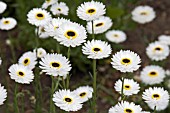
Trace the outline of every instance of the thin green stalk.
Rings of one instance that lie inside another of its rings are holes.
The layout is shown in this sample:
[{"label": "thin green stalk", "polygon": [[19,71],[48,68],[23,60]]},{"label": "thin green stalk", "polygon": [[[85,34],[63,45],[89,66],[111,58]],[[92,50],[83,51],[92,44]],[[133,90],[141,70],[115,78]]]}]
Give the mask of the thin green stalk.
[{"label": "thin green stalk", "polygon": [[156,113],[156,105],[154,108],[154,113]]},{"label": "thin green stalk", "polygon": [[[66,89],[70,88],[69,87],[69,82],[70,78],[69,73],[66,78]],[[67,58],[70,59],[70,55],[71,47],[69,47],[68,50],[67,54]]]},{"label": "thin green stalk", "polygon": [[66,86],[64,78],[62,76],[62,84],[64,89],[66,89]]},{"label": "thin green stalk", "polygon": [[[24,105],[22,105],[21,109],[21,113],[24,113]],[[21,98],[21,102],[24,103],[24,93]]]},{"label": "thin green stalk", "polygon": [[18,103],[17,95],[18,91],[18,85],[19,84],[15,83],[15,87],[14,96],[14,105],[15,113],[21,113],[19,112]]},{"label": "thin green stalk", "polygon": [[92,25],[92,39],[95,39],[94,30],[94,21],[91,21]]},{"label": "thin green stalk", "polygon": [[55,77],[51,76],[52,83],[51,87],[51,91],[50,96],[51,94],[50,99],[50,113],[53,113],[54,110],[52,98],[53,98],[54,85],[55,83],[54,82],[54,78]]},{"label": "thin green stalk", "polygon": [[98,112],[96,111],[96,107],[97,93],[97,84],[96,86],[97,79],[96,66],[96,59],[93,59],[93,91],[94,89],[93,96],[93,105],[94,113]]},{"label": "thin green stalk", "polygon": [[56,50],[59,55],[60,52],[60,45],[58,41],[56,44]]},{"label": "thin green stalk", "polygon": [[124,95],[123,91],[124,87],[124,76],[122,76],[122,83],[121,96],[121,100],[124,100]]}]

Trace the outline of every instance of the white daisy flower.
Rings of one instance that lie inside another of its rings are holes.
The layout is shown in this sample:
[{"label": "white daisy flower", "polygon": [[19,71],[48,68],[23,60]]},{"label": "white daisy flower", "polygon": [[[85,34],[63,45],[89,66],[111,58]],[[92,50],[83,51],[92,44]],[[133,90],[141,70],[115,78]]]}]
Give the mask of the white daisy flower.
[{"label": "white daisy flower", "polygon": [[68,74],[71,69],[71,65],[69,60],[65,57],[60,54],[55,53],[57,54],[52,53],[54,54],[48,54],[42,58],[41,57],[41,61],[39,62],[41,66],[39,67],[43,70],[42,71],[47,73],[49,75],[56,76],[60,75],[58,76],[64,76]]},{"label": "white daisy flower", "polygon": [[167,91],[160,87],[153,87],[155,88],[150,88],[145,90],[142,95],[142,97],[151,109],[154,109],[156,105],[156,110],[161,111],[159,110],[163,110],[168,106],[169,102],[169,96],[168,91]]},{"label": "white daisy flower", "polygon": [[1,1],[0,2],[0,14],[1,14],[6,10],[7,6],[7,4]]},{"label": "white daisy flower", "polygon": [[56,92],[55,93],[53,96],[53,100],[56,106],[57,106],[61,109],[69,112],[70,111],[77,111],[81,109],[82,108],[82,104],[81,104],[82,102],[79,97],[69,90],[60,90]]},{"label": "white daisy flower", "polygon": [[2,18],[0,21],[0,29],[3,30],[10,30],[14,28],[17,24],[17,22],[14,18],[8,17],[6,18]]},{"label": "white daisy flower", "polygon": [[34,52],[29,51],[27,52],[26,52],[20,57],[18,62],[20,62],[18,63],[32,70],[34,67],[35,69],[35,66],[37,63],[36,59],[37,61],[36,53]]},{"label": "white daisy flower", "polygon": [[47,54],[45,49],[41,48],[36,49],[38,50],[33,50],[35,51],[38,58],[42,58],[43,57]]},{"label": "white daisy flower", "polygon": [[118,30],[111,30],[106,33],[106,38],[110,41],[115,43],[119,43],[124,42],[127,38],[126,34],[122,31]]},{"label": "white daisy flower", "polygon": [[158,84],[162,82],[163,82],[163,80],[165,77],[165,72],[163,68],[159,66],[153,65],[149,65],[151,66],[147,66],[144,68],[143,69],[141,72],[140,77],[143,83],[144,82],[146,84],[151,84],[149,85]]},{"label": "white daisy flower", "polygon": [[8,69],[10,73],[9,74],[11,79],[15,80],[15,82],[23,84],[29,84],[33,81],[34,77],[33,72],[28,68],[22,65],[18,64],[14,64],[12,65],[11,65],[9,69]]},{"label": "white daisy flower", "polygon": [[37,26],[43,26],[47,24],[51,21],[51,17],[50,13],[43,9],[39,8],[33,8],[32,10],[28,12],[27,16],[28,18],[27,19],[30,24]]},{"label": "white daisy flower", "polygon": [[170,70],[168,68],[165,72],[165,75],[170,76]]},{"label": "white daisy flower", "polygon": [[53,14],[54,15],[62,15],[60,14],[64,15],[68,15],[69,9],[67,5],[65,4],[67,3],[61,2],[59,3],[57,3],[53,5],[52,6],[50,10]]},{"label": "white daisy flower", "polygon": [[86,102],[87,101],[91,98],[92,98],[93,88],[88,86],[83,86],[81,87],[80,87],[73,91],[75,94],[76,95],[80,97],[82,102]]},{"label": "white daisy flower", "polygon": [[6,101],[7,95],[7,90],[4,88],[5,87],[0,84],[0,105],[4,104],[5,99]]},{"label": "white daisy flower", "polygon": [[170,35],[160,35],[158,38],[159,42],[161,42],[163,44],[169,45],[170,47]]},{"label": "white daisy flower", "polygon": [[44,25],[45,29],[46,33],[47,32],[49,36],[53,37],[58,35],[57,31],[60,26],[64,23],[66,22],[70,22],[71,21],[63,18],[53,18],[50,23],[45,26]]},{"label": "white daisy flower", "polygon": [[132,19],[136,22],[141,23],[139,24],[144,24],[152,21],[156,16],[155,12],[153,8],[149,6],[139,6],[135,8],[132,12]]},{"label": "white daisy flower", "polygon": [[39,27],[35,29],[36,36],[38,33],[38,37],[42,39],[50,38],[49,37],[49,35],[45,30],[44,26],[39,26]]},{"label": "white daisy flower", "polygon": [[150,43],[148,47],[146,49],[146,53],[148,57],[152,60],[159,61],[163,60],[167,58],[169,54],[169,47],[168,46],[157,41],[156,42]]},{"label": "white daisy flower", "polygon": [[101,16],[103,16],[106,12],[105,5],[102,4],[104,3],[93,1],[89,2],[85,2],[78,7],[77,10],[77,14],[79,18],[83,20],[90,21],[94,20],[100,17]]},{"label": "white daisy flower", "polygon": [[75,47],[80,45],[85,42],[85,40],[87,37],[85,28],[83,26],[76,23],[68,22],[66,22],[62,24],[58,29],[58,35],[54,37],[58,42],[61,42],[59,43],[67,47]]},{"label": "white daisy flower", "polygon": [[58,0],[45,0],[45,1],[42,6],[43,9],[47,9],[49,6],[54,4],[58,2]]},{"label": "white daisy flower", "polygon": [[[94,34],[100,34],[108,30],[108,28],[109,30],[112,25],[113,24],[111,19],[110,18],[105,16],[101,16],[101,17],[93,21],[95,22],[93,24],[94,28],[93,26],[94,30]],[[86,28],[88,32],[88,33],[92,34],[92,23],[90,22],[88,22]]]},{"label": "white daisy flower", "polygon": [[132,101],[131,103],[125,101],[121,101],[121,102],[117,104],[113,107],[110,108],[108,113],[141,113],[142,109],[139,105],[135,105]]},{"label": "white daisy flower", "polygon": [[126,72],[132,72],[137,70],[140,66],[141,60],[139,56],[140,55],[138,55],[135,53],[129,50],[120,50],[122,51],[118,52],[114,55],[113,56],[112,61],[111,63],[113,68],[115,68],[115,69],[125,73]]},{"label": "white daisy flower", "polygon": [[90,41],[87,41],[87,44],[86,42],[82,48],[82,50],[83,54],[88,55],[88,58],[93,59],[101,59],[109,57],[109,54],[110,56],[112,50],[110,44],[107,43],[107,42],[99,40],[94,40]]},{"label": "white daisy flower", "polygon": [[[135,94],[136,94],[140,91],[139,88],[140,90],[139,84],[132,79],[124,79],[123,94],[129,96]],[[116,87],[114,87],[117,92],[121,93],[122,87],[122,80],[118,79],[120,80],[116,81],[115,86]]]}]

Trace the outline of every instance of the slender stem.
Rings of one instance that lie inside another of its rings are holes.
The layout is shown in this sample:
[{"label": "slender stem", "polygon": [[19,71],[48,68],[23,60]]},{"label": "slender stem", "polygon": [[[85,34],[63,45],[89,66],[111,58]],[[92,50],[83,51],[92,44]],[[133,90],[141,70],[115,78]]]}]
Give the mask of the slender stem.
[{"label": "slender stem", "polygon": [[51,94],[50,98],[51,96],[50,101],[50,113],[56,113],[54,112],[55,110],[55,106],[53,105],[53,101],[52,101],[54,89],[55,85],[54,87],[55,83],[55,81],[53,76],[51,76],[52,83],[51,88]]},{"label": "slender stem", "polygon": [[18,88],[18,84],[16,82],[15,86],[14,97],[14,105],[15,113],[19,113],[18,103],[17,96]]},{"label": "slender stem", "polygon": [[66,86],[64,78],[62,76],[62,80],[63,88],[66,89]]},{"label": "slender stem", "polygon": [[[66,78],[66,89],[70,88],[69,87],[69,82],[70,78],[69,73]],[[69,47],[68,50],[67,54],[67,58],[70,59],[70,55],[71,47]]]},{"label": "slender stem", "polygon": [[58,41],[56,44],[56,50],[59,55],[60,52],[60,45]]},{"label": "slender stem", "polygon": [[93,59],[93,91],[94,89],[93,96],[93,105],[94,113],[98,112],[96,110],[96,106],[97,92],[97,85],[96,84],[97,80],[96,67],[96,59]]},{"label": "slender stem", "polygon": [[156,113],[156,105],[154,108],[154,113]]},{"label": "slender stem", "polygon": [[[21,113],[24,113],[24,105],[22,105],[21,109]],[[22,103],[24,103],[24,93],[21,98]]]},{"label": "slender stem", "polygon": [[122,76],[122,82],[121,95],[121,100],[124,100],[124,97],[123,99],[124,95],[123,91],[124,87],[124,76]]},{"label": "slender stem", "polygon": [[94,30],[94,21],[91,21],[92,25],[92,39],[95,39]]}]

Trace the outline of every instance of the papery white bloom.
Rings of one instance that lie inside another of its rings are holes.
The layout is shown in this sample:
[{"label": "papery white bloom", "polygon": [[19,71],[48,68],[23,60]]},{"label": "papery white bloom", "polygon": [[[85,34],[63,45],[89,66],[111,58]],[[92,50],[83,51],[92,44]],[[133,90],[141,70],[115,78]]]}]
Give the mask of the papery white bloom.
[{"label": "papery white bloom", "polygon": [[[108,30],[112,25],[113,24],[111,19],[110,18],[105,16],[101,16],[101,17],[95,20],[94,19],[93,26],[94,30],[94,34],[100,34]],[[91,20],[89,23],[88,21],[86,28],[88,32],[88,33],[92,34],[92,25]]]},{"label": "papery white bloom", "polygon": [[[39,27],[35,29],[36,36],[37,35],[38,35],[39,38],[44,39],[49,38],[49,35],[45,30],[44,26],[39,26]],[[37,38],[38,37],[36,37],[36,38]]]},{"label": "papery white bloom", "polygon": [[159,42],[161,42],[163,44],[169,45],[170,47],[170,35],[160,35],[158,38]]},{"label": "papery white bloom", "polygon": [[50,9],[54,16],[55,15],[62,15],[60,14],[64,15],[68,15],[69,9],[67,5],[65,4],[67,3],[61,2],[59,3],[55,3],[57,4],[52,5],[51,9]]},{"label": "papery white bloom", "polygon": [[121,102],[117,104],[113,107],[110,108],[108,113],[141,113],[142,112],[142,108],[138,105],[136,105],[132,102],[130,103],[125,101],[121,101]]},{"label": "papery white bloom", "polygon": [[114,55],[113,56],[112,61],[111,63],[113,68],[115,68],[115,69],[125,73],[126,72],[132,72],[137,70],[140,66],[141,60],[139,56],[140,55],[138,55],[135,53],[129,50],[120,50],[122,51],[118,52]]},{"label": "papery white bloom", "polygon": [[165,72],[166,75],[169,76],[170,76],[170,70],[168,68]]},{"label": "papery white bloom", "polygon": [[83,54],[88,55],[88,58],[93,59],[101,59],[109,57],[109,54],[110,56],[112,50],[110,45],[106,42],[99,40],[94,40],[90,41],[87,41],[87,44],[86,42],[82,48]]},{"label": "papery white bloom", "polygon": [[42,57],[40,62],[39,62],[41,66],[39,67],[41,68],[44,73],[45,71],[48,75],[57,76],[64,76],[68,74],[71,69],[71,65],[69,60],[65,57],[60,54],[47,54],[46,56]]},{"label": "papery white bloom", "polygon": [[158,110],[158,111],[166,109],[169,103],[169,96],[168,91],[167,91],[160,87],[153,87],[155,88],[150,88],[145,90],[142,95],[142,97],[151,109],[154,109],[156,105],[156,110]]},{"label": "papery white bloom", "polygon": [[34,77],[33,72],[28,68],[20,64],[15,64],[11,65],[9,69],[8,69],[10,73],[9,74],[11,79],[15,80],[15,82],[23,84],[29,84],[33,81]]},{"label": "papery white bloom", "polygon": [[146,84],[151,84],[149,85],[158,84],[162,82],[163,82],[163,80],[165,77],[165,72],[163,68],[159,66],[153,65],[149,65],[151,66],[147,66],[144,68],[143,69],[141,72],[140,77],[143,83],[144,82]]},{"label": "papery white bloom", "polygon": [[[140,91],[139,88],[140,90],[139,84],[132,79],[124,79],[123,94],[129,96],[135,94],[136,94]],[[115,90],[119,92],[120,93],[121,93],[122,87],[122,80],[118,79],[120,80],[116,81],[115,86]]]},{"label": "papery white bloom", "polygon": [[71,21],[63,18],[53,18],[49,24],[43,27],[45,27],[45,31],[49,34],[48,35],[53,37],[56,36],[57,38],[58,32],[57,33],[58,28],[64,23],[69,22]]},{"label": "papery white bloom", "polygon": [[37,26],[44,26],[48,24],[51,20],[51,16],[50,13],[43,9],[39,8],[33,8],[32,10],[28,12],[27,16],[28,18],[27,19],[30,24]]},{"label": "papery white bloom", "polygon": [[4,88],[5,87],[0,84],[0,105],[4,104],[5,99],[6,101],[7,95],[7,90]]},{"label": "papery white bloom", "polygon": [[90,2],[85,2],[78,7],[77,10],[77,14],[79,18],[83,20],[90,21],[94,20],[100,17],[101,16],[103,16],[106,12],[105,5],[102,4],[104,3],[92,1]]},{"label": "papery white bloom", "polygon": [[10,30],[14,28],[17,24],[17,22],[14,18],[8,17],[6,18],[2,18],[0,21],[0,29],[3,30]]},{"label": "papery white bloom", "polygon": [[66,22],[62,24],[58,29],[58,35],[54,37],[58,42],[61,42],[59,43],[67,47],[73,47],[80,46],[83,42],[84,44],[85,40],[87,37],[85,28],[83,26],[76,23],[68,22]]},{"label": "papery white bloom", "polygon": [[38,48],[36,51],[37,57],[40,58],[44,57],[47,53],[46,53],[45,49],[41,48]]},{"label": "papery white bloom", "polygon": [[58,0],[45,0],[45,1],[42,6],[42,8],[47,9],[49,6],[54,4],[58,2]]},{"label": "papery white bloom", "polygon": [[123,31],[117,30],[111,30],[106,33],[106,38],[110,41],[116,43],[120,43],[125,41],[127,37],[125,33]]},{"label": "papery white bloom", "polygon": [[82,102],[86,102],[87,101],[91,98],[92,98],[93,88],[88,86],[82,86],[73,91],[75,94],[76,95],[80,97]]},{"label": "papery white bloom", "polygon": [[72,92],[69,90],[60,90],[56,92],[55,93],[53,96],[53,100],[56,106],[57,106],[61,109],[69,112],[70,111],[77,111],[81,109],[82,108],[82,104],[81,104],[82,102],[80,98]]},{"label": "papery white bloom", "polygon": [[146,53],[148,57],[152,60],[159,61],[163,60],[167,58],[169,54],[169,49],[168,45],[163,44],[157,41],[156,42],[150,43],[148,47],[146,49]]},{"label": "papery white bloom", "polygon": [[7,4],[1,1],[0,2],[0,14],[1,14],[6,10],[7,6]]},{"label": "papery white bloom", "polygon": [[135,8],[132,12],[132,19],[136,22],[141,23],[139,24],[144,24],[152,21],[156,16],[155,12],[153,8],[149,6],[139,6]]},{"label": "papery white bloom", "polygon": [[18,62],[20,62],[18,63],[30,69],[33,69],[37,63],[36,59],[37,61],[36,53],[34,52],[29,51],[27,52],[26,52],[20,57]]}]

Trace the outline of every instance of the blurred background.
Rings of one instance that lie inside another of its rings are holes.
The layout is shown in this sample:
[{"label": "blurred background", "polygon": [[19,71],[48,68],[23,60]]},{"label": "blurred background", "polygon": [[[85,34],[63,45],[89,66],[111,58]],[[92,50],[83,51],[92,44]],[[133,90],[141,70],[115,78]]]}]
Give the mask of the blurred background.
[{"label": "blurred background", "polygon": [[[95,0],[98,1],[103,2],[106,6],[107,11],[106,16],[109,16],[113,21],[113,25],[111,29],[117,29],[125,31],[127,35],[127,39],[124,43],[116,44],[109,42],[112,46],[113,50],[113,54],[118,51],[122,49],[129,49],[139,54],[142,59],[142,67],[136,72],[132,76],[128,75],[130,79],[134,76],[140,83],[139,74],[141,69],[145,66],[150,64],[154,64],[156,63],[151,61],[146,55],[145,50],[149,43],[155,41],[159,35],[163,34],[170,35],[170,0]],[[30,25],[27,20],[27,14],[32,8],[36,7],[40,7],[45,0],[2,0],[8,4],[7,11],[0,16],[0,18],[5,17],[14,17],[18,23],[16,28],[12,30],[8,31],[0,31],[0,55],[3,62],[1,67],[0,76],[0,83],[4,85],[8,90],[8,99],[5,105],[0,106],[0,113],[7,113],[13,111],[13,103],[14,81],[9,79],[8,70],[9,66],[13,64],[11,51],[15,51],[16,60],[24,53],[24,52],[35,49],[36,42],[35,39],[36,38],[35,31],[35,26]],[[110,62],[111,57],[97,62],[98,72],[98,107],[99,113],[107,113],[109,108],[117,103],[118,97],[119,99],[119,94],[115,92],[114,88],[114,84],[116,80],[120,77],[120,73],[112,68]],[[71,89],[74,89],[81,85],[91,85],[92,81],[89,72],[92,72],[91,60],[87,59],[81,52],[81,47],[76,47],[71,50],[71,63],[73,67],[71,74]],[[132,21],[131,16],[131,12],[135,7],[141,5],[148,5],[154,8],[156,12],[156,19],[148,24],[140,25]],[[29,85],[19,85],[19,91],[24,93],[18,96],[24,97],[23,101],[19,103],[19,107],[24,104],[25,113],[33,113],[34,107],[34,93],[33,84]],[[76,14],[76,10],[79,5],[84,2],[90,0],[59,0],[60,2],[64,2],[68,5],[69,9],[69,15],[64,17],[81,24],[86,26],[86,22],[79,19]],[[43,87],[43,105],[44,113],[46,113],[48,109],[49,100],[49,90],[51,83],[50,77],[46,75],[41,75],[41,83]],[[56,52],[56,41],[52,37],[45,39],[38,39],[40,45],[38,46],[43,48],[49,52]],[[144,110],[150,110],[146,104],[142,100],[140,95],[137,95],[127,99],[130,101],[133,101],[142,106]],[[158,62],[155,64],[162,66],[166,69],[170,69],[170,56],[168,59],[162,62]],[[168,88],[168,77],[163,83],[159,85],[170,91],[170,84]],[[83,107],[83,109],[75,113],[88,113],[88,103]],[[106,40],[105,34],[96,35],[96,39]],[[65,56],[67,53],[67,48],[61,45],[61,51]],[[170,113],[170,106],[164,111],[158,113]],[[141,83],[141,93],[147,86]],[[90,37],[92,35],[87,35]]]}]

